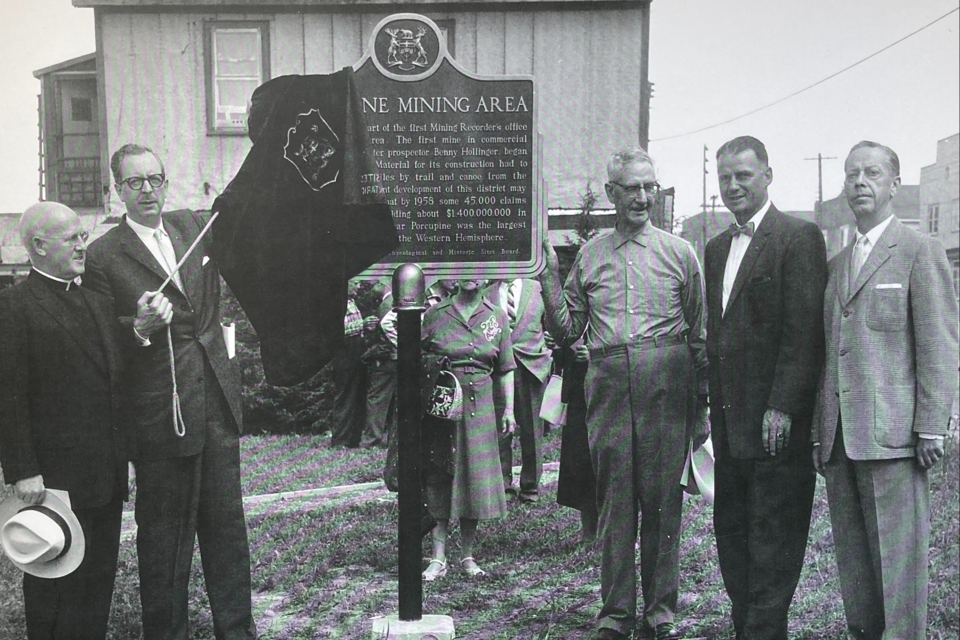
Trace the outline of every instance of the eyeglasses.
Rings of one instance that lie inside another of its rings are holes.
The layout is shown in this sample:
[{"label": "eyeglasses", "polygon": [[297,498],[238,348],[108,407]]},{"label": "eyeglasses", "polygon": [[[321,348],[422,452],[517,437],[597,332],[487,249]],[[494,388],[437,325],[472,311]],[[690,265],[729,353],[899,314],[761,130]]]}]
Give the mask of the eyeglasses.
[{"label": "eyeglasses", "polygon": [[660,191],[661,185],[655,182],[638,185],[624,185],[615,181],[611,181],[611,183],[619,187],[628,197],[635,198],[639,196],[642,192],[651,197],[656,197]]},{"label": "eyeglasses", "polygon": [[67,237],[61,238],[42,237],[46,240],[58,240],[69,245],[75,246],[82,243],[85,244],[88,240],[90,235],[88,231],[81,231]]},{"label": "eyeglasses", "polygon": [[149,183],[152,189],[157,189],[164,185],[166,181],[165,175],[161,174],[155,174],[145,177],[133,177],[121,180],[116,184],[120,185],[125,184],[132,190],[137,191],[141,191],[145,183]]}]

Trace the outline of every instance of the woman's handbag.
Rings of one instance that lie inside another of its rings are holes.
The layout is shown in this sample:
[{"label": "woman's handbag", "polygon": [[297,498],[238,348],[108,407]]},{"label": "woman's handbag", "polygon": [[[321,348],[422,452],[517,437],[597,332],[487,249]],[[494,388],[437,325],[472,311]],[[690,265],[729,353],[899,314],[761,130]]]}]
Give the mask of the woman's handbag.
[{"label": "woman's handbag", "polygon": [[567,412],[567,405],[562,399],[563,379],[561,374],[557,373],[552,373],[545,388],[542,402],[539,413],[539,417],[556,426],[561,426],[565,424]]},{"label": "woman's handbag", "polygon": [[463,414],[463,398],[462,391],[459,381],[453,373],[447,370],[441,370],[438,375],[426,410],[426,414],[439,418],[451,420],[459,420]]}]

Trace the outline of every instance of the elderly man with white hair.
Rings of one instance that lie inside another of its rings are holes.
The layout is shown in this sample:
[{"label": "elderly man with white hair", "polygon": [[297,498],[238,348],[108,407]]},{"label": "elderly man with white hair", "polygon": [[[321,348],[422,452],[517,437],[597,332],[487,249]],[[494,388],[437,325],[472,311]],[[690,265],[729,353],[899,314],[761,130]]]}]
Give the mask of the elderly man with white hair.
[{"label": "elderly man with white hair", "polygon": [[561,294],[556,252],[545,242],[547,269],[541,276],[545,306],[554,336],[564,345],[579,339],[585,328],[590,361],[585,383],[590,454],[596,474],[601,550],[601,608],[596,640],[619,640],[631,636],[637,621],[635,551],[638,512],[643,512],[640,528],[641,578],[644,601],[643,622],[658,640],[679,637],[674,621],[679,589],[679,540],[682,506],[681,478],[688,441],[693,436],[697,447],[707,438],[706,367],[703,284],[699,262],[690,243],[654,227],[648,220],[659,191],[653,160],[643,149],[629,149],[615,153],[607,167],[606,195],[616,209],[615,231],[592,240],[581,248]]},{"label": "elderly man with white hair", "polygon": [[[128,493],[126,438],[118,408],[121,357],[113,305],[107,297],[77,286],[77,279],[84,271],[88,235],[74,211],[58,203],[42,202],[27,208],[20,221],[20,236],[33,268],[25,281],[0,292],[0,440],[0,463],[5,481],[13,485],[15,496],[3,505],[0,525],[5,550],[21,560],[17,565],[25,571],[23,585],[28,638],[105,638],[118,558],[122,505]],[[64,490],[83,533],[72,536],[64,525],[55,556],[14,552],[31,544],[23,537],[45,538],[45,530],[31,530],[28,523],[62,525],[61,502],[47,490]],[[21,524],[19,536],[2,525],[11,521]],[[75,570],[64,576],[79,554],[83,558]],[[36,511],[33,521],[19,514]]]}]

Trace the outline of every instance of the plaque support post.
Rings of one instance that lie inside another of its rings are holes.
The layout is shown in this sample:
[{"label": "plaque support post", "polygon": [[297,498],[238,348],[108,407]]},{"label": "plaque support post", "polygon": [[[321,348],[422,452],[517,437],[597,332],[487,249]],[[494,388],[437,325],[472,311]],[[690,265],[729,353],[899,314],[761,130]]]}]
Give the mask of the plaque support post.
[{"label": "plaque support post", "polygon": [[429,637],[438,640],[453,640],[456,634],[452,618],[445,615],[422,615],[421,543],[421,519],[423,503],[421,489],[421,383],[421,315],[425,308],[425,289],[423,272],[417,264],[405,264],[398,267],[393,274],[394,307],[398,314],[397,323],[397,385],[399,510],[398,523],[399,615],[376,616],[371,623],[371,640],[421,640]]},{"label": "plaque support post", "polygon": [[422,416],[421,397],[421,315],[424,308],[425,287],[423,273],[416,264],[403,264],[393,274],[393,290],[397,319],[398,342],[397,379],[398,448],[399,512],[398,520],[399,616],[402,621],[420,620],[422,616],[421,545],[420,525],[422,508],[420,451],[421,445],[420,421]]}]

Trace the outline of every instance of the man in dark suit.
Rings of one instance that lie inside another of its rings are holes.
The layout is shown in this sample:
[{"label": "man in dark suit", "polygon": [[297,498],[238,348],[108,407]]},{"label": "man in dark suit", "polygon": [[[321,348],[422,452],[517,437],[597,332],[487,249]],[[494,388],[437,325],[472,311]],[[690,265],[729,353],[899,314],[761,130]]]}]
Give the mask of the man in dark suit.
[{"label": "man in dark suit", "polygon": [[[521,450],[521,471],[519,479],[519,499],[524,502],[535,502],[539,495],[539,484],[542,474],[542,445],[544,421],[539,417],[545,386],[550,376],[552,364],[552,351],[546,347],[543,322],[544,308],[540,282],[528,279],[516,279],[512,281],[495,282],[488,292],[489,299],[506,312],[510,321],[514,356],[517,366],[517,372],[514,377],[514,405]],[[515,494],[512,478],[514,432],[500,434],[499,446],[501,465],[505,488],[508,494]]]},{"label": "man in dark suit", "polygon": [[0,461],[5,481],[13,485],[16,497],[29,505],[41,505],[47,489],[65,490],[86,538],[84,559],[74,573],[50,580],[25,573],[23,585],[27,630],[29,638],[105,638],[118,558],[122,505],[128,490],[126,437],[119,411],[121,372],[120,346],[111,300],[77,286],[74,280],[84,272],[87,234],[75,213],[61,204],[46,202],[31,206],[21,217],[19,232],[33,267],[25,282],[0,292],[0,436]]},{"label": "man in dark suit", "polygon": [[[220,324],[220,284],[216,264],[209,259],[211,239],[207,234],[178,271],[176,267],[205,224],[199,215],[186,211],[162,213],[168,183],[160,160],[151,150],[135,145],[124,145],[112,156],[111,165],[116,191],[128,210],[120,224],[91,245],[84,285],[113,298],[129,360],[131,393],[128,402],[134,446],[133,457],[137,483],[136,520],[144,637],[186,640],[188,583],[195,537],[198,541],[217,639],[254,638],[256,631],[252,616],[249,551],[240,482],[239,437],[242,428],[240,375],[237,366],[229,360]],[[169,274],[171,281],[159,291]]]},{"label": "man in dark suit", "polygon": [[782,214],[769,202],[767,190],[774,176],[763,143],[746,135],[725,143],[718,152],[718,178],[723,201],[738,222],[709,242],[705,252],[710,412],[716,461],[714,522],[721,573],[732,604],[732,615],[737,639],[787,639],[787,613],[801,573],[811,514],[816,475],[808,459],[810,451],[809,433],[818,377],[823,358],[823,296],[827,271],[824,239],[816,225]]},{"label": "man in dark suit", "polygon": [[900,185],[900,160],[890,148],[867,140],[854,145],[845,162],[844,192],[857,221],[856,240],[831,260],[825,304],[826,360],[815,416],[813,461],[825,478],[846,620],[853,638],[922,640],[926,634],[930,524],[928,470],[940,461],[957,383],[958,313],[949,264],[941,242],[902,225],[888,208]]}]

